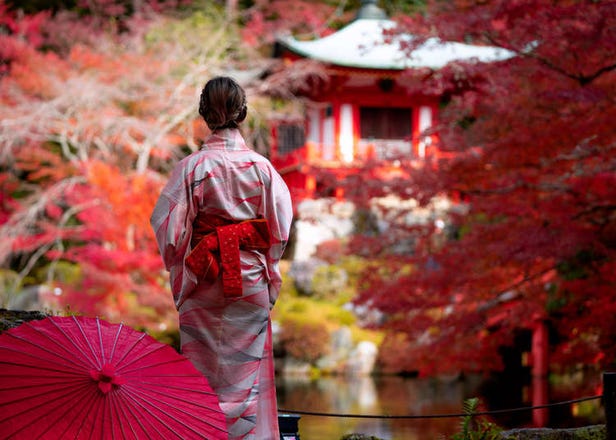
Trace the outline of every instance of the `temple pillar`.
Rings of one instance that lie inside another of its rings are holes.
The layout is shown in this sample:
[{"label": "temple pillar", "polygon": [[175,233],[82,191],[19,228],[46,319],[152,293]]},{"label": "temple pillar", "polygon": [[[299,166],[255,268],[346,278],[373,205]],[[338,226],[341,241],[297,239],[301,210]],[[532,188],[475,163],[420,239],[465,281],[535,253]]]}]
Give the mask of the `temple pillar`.
[{"label": "temple pillar", "polygon": [[[533,330],[532,339],[531,355],[532,359],[532,406],[539,406],[549,404],[549,386],[548,382],[549,366],[549,333],[547,323],[542,320],[538,322]],[[533,410],[533,425],[537,427],[544,427],[548,425],[549,421],[549,412],[548,408],[539,408]]]}]

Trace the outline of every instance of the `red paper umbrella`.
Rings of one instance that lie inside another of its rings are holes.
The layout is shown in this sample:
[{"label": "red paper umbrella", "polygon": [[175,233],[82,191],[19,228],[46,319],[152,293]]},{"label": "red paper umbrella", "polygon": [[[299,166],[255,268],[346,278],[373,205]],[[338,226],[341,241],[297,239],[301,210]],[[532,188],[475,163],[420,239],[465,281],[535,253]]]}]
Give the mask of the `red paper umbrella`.
[{"label": "red paper umbrella", "polygon": [[215,440],[227,438],[224,416],[219,407],[217,397],[203,376],[188,359],[176,352],[173,348],[127,326],[109,323],[99,319],[79,317],[51,317],[42,320],[25,323],[0,335],[0,438],[5,439],[202,439]]}]

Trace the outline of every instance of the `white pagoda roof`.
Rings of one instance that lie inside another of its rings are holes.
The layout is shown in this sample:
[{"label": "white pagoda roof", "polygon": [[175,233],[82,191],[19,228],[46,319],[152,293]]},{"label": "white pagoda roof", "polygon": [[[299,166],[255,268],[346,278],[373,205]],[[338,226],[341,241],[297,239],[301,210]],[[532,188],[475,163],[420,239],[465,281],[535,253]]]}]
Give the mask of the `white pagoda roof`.
[{"label": "white pagoda roof", "polygon": [[399,48],[401,40],[412,41],[412,35],[404,34],[392,38],[384,36],[383,31],[393,29],[397,24],[390,19],[358,18],[337,32],[323,38],[307,41],[300,41],[291,36],[280,38],[279,42],[293,52],[304,57],[339,66],[360,68],[401,70],[411,68],[427,68],[438,69],[453,61],[466,61],[493,62],[513,57],[515,53],[496,47],[471,45],[455,42],[444,42],[435,38],[430,38],[409,55]]}]

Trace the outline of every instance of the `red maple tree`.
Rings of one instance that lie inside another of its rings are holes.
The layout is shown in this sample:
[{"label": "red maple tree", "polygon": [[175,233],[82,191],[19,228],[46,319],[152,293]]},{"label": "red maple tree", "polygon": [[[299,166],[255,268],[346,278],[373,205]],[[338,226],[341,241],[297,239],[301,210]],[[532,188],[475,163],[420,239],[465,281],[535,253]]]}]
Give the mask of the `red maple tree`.
[{"label": "red maple tree", "polygon": [[[40,293],[38,306],[62,310],[68,306],[72,311],[157,330],[173,325],[176,319],[166,277],[149,222],[153,206],[174,160],[197,148],[195,95],[206,78],[223,63],[222,54],[232,53],[234,41],[228,38],[223,20],[216,21],[214,9],[211,16],[197,15],[197,27],[189,16],[184,22],[153,13],[147,24],[131,22],[135,29],[118,30],[92,27],[89,38],[81,38],[79,22],[71,23],[62,13],[30,16],[3,7],[0,11],[0,25],[11,31],[1,35],[0,59],[4,70],[0,72],[0,187],[3,191],[0,200],[0,279],[7,288],[0,298],[0,306],[17,297],[36,288]],[[74,41],[65,45],[69,32],[75,31]],[[46,32],[51,28],[63,33],[50,36]],[[209,45],[203,46],[204,35],[209,33]],[[217,22],[220,29],[214,36],[210,35]],[[108,6],[123,3],[109,1]]]},{"label": "red maple tree", "polygon": [[438,200],[453,202],[450,209],[421,224],[391,221],[388,231],[376,237],[357,236],[350,245],[350,251],[363,254],[373,262],[374,270],[366,271],[358,303],[385,312],[382,325],[393,332],[383,347],[393,347],[383,358],[390,368],[428,373],[439,371],[473,371],[503,368],[499,347],[512,345],[519,330],[532,330],[538,322],[547,322],[551,330],[551,359],[553,367],[589,364],[605,367],[616,363],[616,259],[616,105],[616,66],[613,54],[616,50],[616,6],[614,2],[520,0],[429,2],[424,16],[401,18],[401,30],[424,36],[498,46],[513,52],[516,56],[506,61],[492,64],[453,63],[441,70],[423,72],[422,89],[443,98],[437,127],[440,154],[427,159],[424,168],[369,185],[365,178],[360,185],[348,185],[348,193],[361,187],[356,202],[369,195],[395,194],[402,199],[414,199],[424,206],[433,207]]},{"label": "red maple tree", "polygon": [[[138,327],[173,323],[173,315],[160,260],[149,224],[149,217],[162,182],[149,167],[149,158],[170,145],[178,145],[171,135],[182,131],[181,121],[165,127],[155,115],[139,108],[162,103],[140,99],[130,108],[131,89],[139,84],[139,75],[132,75],[138,81],[124,89],[114,83],[129,65],[120,58],[83,47],[74,48],[68,58],[40,52],[25,44],[22,51],[10,61],[8,73],[0,79],[3,127],[0,131],[2,142],[2,209],[0,258],[5,274],[11,273],[9,291],[16,297],[31,288],[39,288],[39,307],[69,308],[74,312],[123,321]],[[142,111],[143,120],[133,117],[136,111]],[[147,65],[153,68],[154,58],[150,57]]]},{"label": "red maple tree", "polygon": [[[39,291],[38,306],[98,316],[156,330],[176,321],[166,277],[149,222],[154,203],[175,160],[196,149],[205,124],[196,116],[196,98],[205,78],[233,68],[258,71],[264,61],[254,49],[245,52],[240,33],[226,15],[223,2],[206,2],[191,8],[188,0],[146,0],[138,2],[115,0],[41,3],[34,1],[15,2],[0,0],[0,215],[0,283],[7,287],[0,295],[0,307],[12,301],[27,306],[28,292]],[[268,30],[284,25],[308,29],[319,25],[333,8],[296,0],[291,7],[283,2],[258,2],[241,12],[240,20],[247,19],[253,36],[263,31],[263,42],[272,36],[259,27],[260,19],[266,16]],[[258,127],[262,123],[254,118],[246,125]]]}]

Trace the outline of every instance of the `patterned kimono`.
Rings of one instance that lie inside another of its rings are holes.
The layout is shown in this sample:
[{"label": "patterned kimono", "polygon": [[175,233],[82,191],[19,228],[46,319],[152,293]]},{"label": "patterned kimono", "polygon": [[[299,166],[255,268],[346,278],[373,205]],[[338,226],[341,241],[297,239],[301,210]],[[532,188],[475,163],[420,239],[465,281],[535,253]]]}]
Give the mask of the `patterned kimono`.
[{"label": "patterned kimono", "polygon": [[[202,149],[183,159],[174,170],[158,201],[151,218],[160,252],[170,276],[171,289],[179,317],[182,351],[205,376],[219,397],[221,409],[226,413],[229,439],[279,440],[279,434],[274,377],[270,312],[278,296],[281,280],[278,265],[288,238],[292,217],[292,204],[287,186],[268,160],[247,147],[238,129],[218,130],[206,140]],[[194,245],[191,241],[196,223],[207,223],[211,220],[214,225],[222,223],[235,224],[248,220],[265,219],[269,227],[270,243],[269,251],[239,248],[241,283],[239,295],[230,296],[223,293],[222,273],[215,279],[206,279],[192,272],[184,261]]]}]

